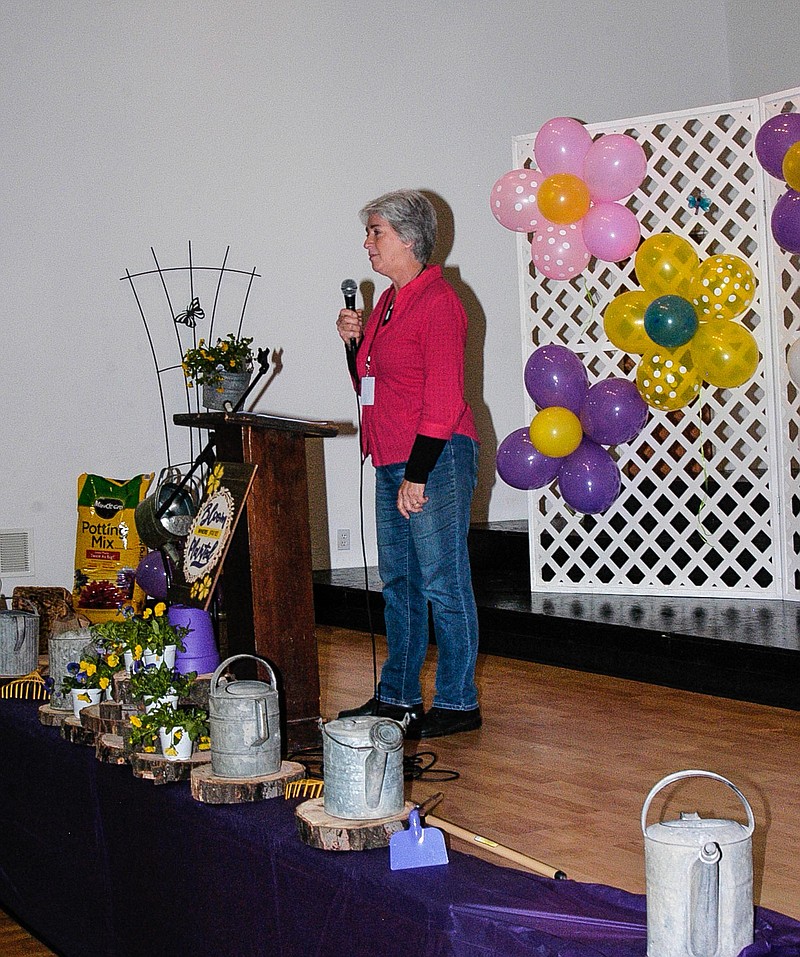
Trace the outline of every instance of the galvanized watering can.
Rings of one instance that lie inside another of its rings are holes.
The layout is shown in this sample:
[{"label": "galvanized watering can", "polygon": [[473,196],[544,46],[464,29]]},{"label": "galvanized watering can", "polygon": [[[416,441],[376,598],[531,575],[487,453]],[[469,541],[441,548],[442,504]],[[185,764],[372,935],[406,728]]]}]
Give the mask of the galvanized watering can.
[{"label": "galvanized watering can", "polygon": [[0,609],[0,677],[14,677],[27,675],[37,667],[38,657],[39,615],[34,605],[26,599],[23,599],[31,611]]},{"label": "galvanized watering can", "polygon": [[[210,685],[209,714],[212,771],[215,776],[233,778],[250,778],[266,776],[277,773],[281,767],[281,748],[278,695],[274,671],[266,660],[245,654],[240,654],[228,658],[219,665],[212,676]],[[255,680],[235,680],[220,681],[223,672],[231,663],[247,658],[258,662],[267,669],[271,684]]]},{"label": "galvanized watering can", "polygon": [[[709,771],[687,770],[669,775],[654,786],[644,802],[641,819],[645,850],[647,909],[647,957],[736,957],[743,948],[753,942],[754,920],[753,902],[752,835],[755,825],[752,810],[745,796],[726,778]],[[741,801],[747,814],[747,826],[732,820],[702,818],[695,812],[680,812],[680,818],[646,826],[647,811],[653,798],[662,788],[690,776],[711,778],[728,786]]]},{"label": "galvanized watering can", "polygon": [[398,814],[404,808],[403,787],[403,724],[391,719],[371,716],[358,716],[330,721],[321,725],[323,734],[324,794],[324,811],[332,816],[350,820],[373,820]]},{"label": "galvanized watering can", "polygon": [[[134,513],[134,519],[137,531],[143,542],[152,549],[177,541],[188,534],[193,519],[196,513],[200,497],[200,488],[197,478],[191,478],[180,490],[181,474],[178,468],[166,468],[160,472],[155,491],[137,504]],[[163,514],[159,514],[164,506],[167,506]]]}]

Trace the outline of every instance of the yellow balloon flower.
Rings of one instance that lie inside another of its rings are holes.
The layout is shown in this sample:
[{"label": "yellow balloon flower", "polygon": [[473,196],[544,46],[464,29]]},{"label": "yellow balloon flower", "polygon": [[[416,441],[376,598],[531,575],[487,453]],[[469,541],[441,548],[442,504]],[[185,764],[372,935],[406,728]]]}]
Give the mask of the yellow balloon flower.
[{"label": "yellow balloon flower", "polygon": [[696,365],[704,379],[711,385],[721,388],[733,388],[741,385],[751,378],[755,372],[758,364],[759,354],[756,342],[749,330],[737,323],[724,319],[717,319],[702,324],[692,342],[691,349]]},{"label": "yellow balloon flower", "polygon": [[531,442],[535,449],[543,455],[554,458],[566,456],[577,450],[583,436],[583,431],[578,417],[569,409],[558,406],[550,406],[540,411],[532,420],[529,431]]},{"label": "yellow balloon flower", "polygon": [[695,364],[690,347],[686,344],[674,350],[670,350],[657,346],[643,355],[637,370],[637,387],[642,397],[650,406],[663,411],[672,411],[688,405],[699,393],[702,382],[702,376]]}]

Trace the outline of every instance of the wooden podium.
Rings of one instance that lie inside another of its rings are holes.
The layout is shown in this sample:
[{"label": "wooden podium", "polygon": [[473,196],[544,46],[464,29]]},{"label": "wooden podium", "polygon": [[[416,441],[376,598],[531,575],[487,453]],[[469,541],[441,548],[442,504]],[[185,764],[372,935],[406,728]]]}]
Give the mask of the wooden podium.
[{"label": "wooden podium", "polygon": [[314,611],[305,438],[336,436],[337,428],[325,422],[313,422],[248,413],[205,412],[174,415],[175,424],[213,432],[217,460],[257,465],[254,482],[224,561],[222,577],[229,654],[250,653],[267,659],[276,671],[280,693],[284,738],[289,751],[319,742],[320,690]]}]

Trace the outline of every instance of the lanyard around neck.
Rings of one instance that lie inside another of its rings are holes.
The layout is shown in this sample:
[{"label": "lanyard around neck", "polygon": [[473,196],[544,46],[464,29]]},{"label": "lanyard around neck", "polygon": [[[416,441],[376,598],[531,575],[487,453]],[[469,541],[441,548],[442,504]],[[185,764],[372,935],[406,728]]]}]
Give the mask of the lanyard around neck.
[{"label": "lanyard around neck", "polygon": [[365,363],[365,376],[369,376],[372,357],[375,341],[380,330],[388,323],[391,318],[395,303],[397,293],[393,293],[390,300],[385,307],[384,312],[377,324],[370,343]]}]

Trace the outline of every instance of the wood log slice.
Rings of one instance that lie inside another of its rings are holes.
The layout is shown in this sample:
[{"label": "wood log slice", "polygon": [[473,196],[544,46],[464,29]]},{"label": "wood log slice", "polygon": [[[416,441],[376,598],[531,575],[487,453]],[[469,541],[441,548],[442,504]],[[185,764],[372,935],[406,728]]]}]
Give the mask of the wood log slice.
[{"label": "wood log slice", "polygon": [[129,763],[130,752],[126,750],[124,739],[119,735],[111,733],[102,733],[96,736],[95,747],[95,755],[100,762],[110,764],[120,765]]},{"label": "wood log slice", "polygon": [[191,787],[192,797],[201,803],[220,804],[231,804],[253,802],[284,796],[286,783],[304,778],[306,773],[303,764],[287,761],[282,761],[280,770],[272,775],[248,778],[234,778],[215,776],[210,763],[191,770]]},{"label": "wood log slice", "polygon": [[56,709],[47,704],[42,704],[38,710],[38,715],[40,723],[45,726],[60,727],[66,719],[73,716],[73,712],[70,706],[70,710],[60,709]]},{"label": "wood log slice", "polygon": [[83,726],[81,720],[73,714],[70,714],[60,726],[60,734],[63,739],[73,744],[89,746],[94,747],[96,736],[94,732]]},{"label": "wood log slice", "polygon": [[298,830],[301,840],[308,845],[322,850],[339,851],[355,851],[387,847],[392,834],[404,829],[404,823],[414,805],[407,801],[402,811],[393,816],[374,820],[349,820],[338,818],[326,813],[324,809],[324,798],[320,797],[302,803],[296,808],[295,813]]},{"label": "wood log slice", "polygon": [[170,761],[159,753],[133,752],[130,757],[131,768],[135,777],[145,780],[149,780],[156,784],[178,783],[190,780],[192,769],[211,762],[210,751],[194,752],[188,761]]},{"label": "wood log slice", "polygon": [[81,712],[81,721],[84,727],[98,735],[108,733],[116,735],[123,735],[125,730],[129,725],[129,715],[135,713],[136,709],[114,701],[106,701],[98,704],[84,708]]}]

